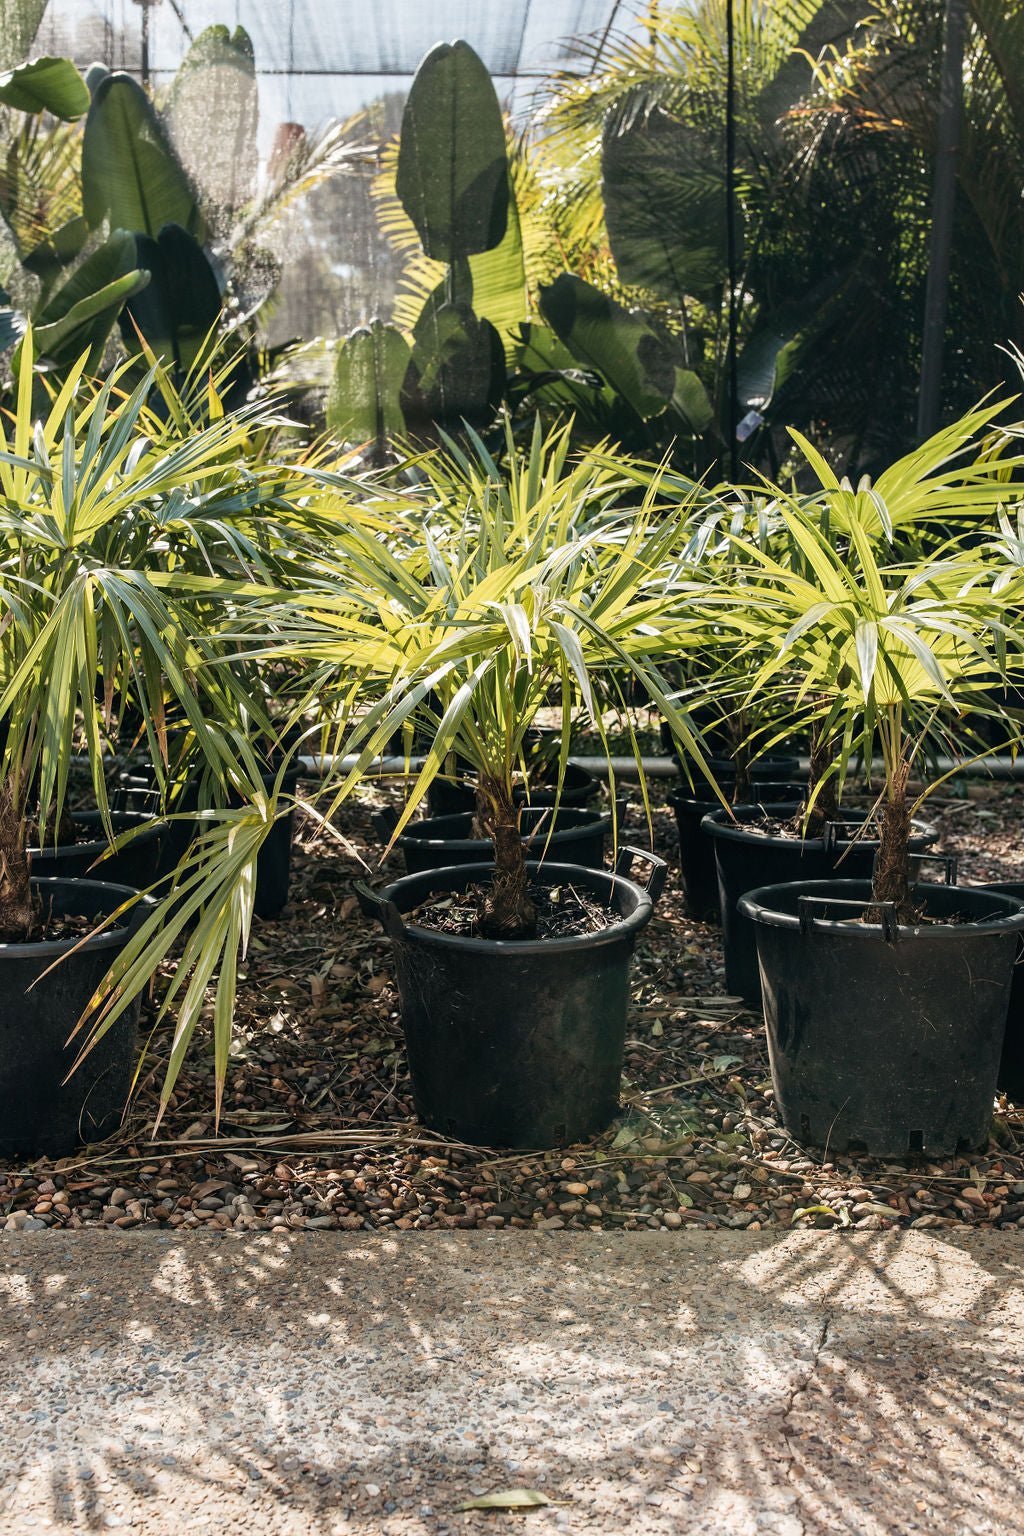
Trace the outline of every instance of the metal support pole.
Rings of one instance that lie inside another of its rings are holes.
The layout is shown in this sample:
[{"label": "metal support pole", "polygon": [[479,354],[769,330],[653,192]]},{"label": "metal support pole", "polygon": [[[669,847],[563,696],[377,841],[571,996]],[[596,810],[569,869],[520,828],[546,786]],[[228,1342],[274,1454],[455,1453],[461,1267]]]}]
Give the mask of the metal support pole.
[{"label": "metal support pole", "polygon": [[926,291],[918,406],[917,437],[921,442],[937,431],[940,406],[944,337],[951,256],[957,173],[957,156],[963,93],[963,61],[966,27],[966,0],[946,0],[937,126],[929,263]]},{"label": "metal support pole", "polygon": [[733,0],[726,0],[726,37],[727,59],[725,145],[725,173],[728,304],[727,381],[728,404],[726,429],[729,447],[730,478],[734,483],[738,477],[739,460],[736,430],[739,417],[737,343],[737,262],[735,211],[735,37]]}]

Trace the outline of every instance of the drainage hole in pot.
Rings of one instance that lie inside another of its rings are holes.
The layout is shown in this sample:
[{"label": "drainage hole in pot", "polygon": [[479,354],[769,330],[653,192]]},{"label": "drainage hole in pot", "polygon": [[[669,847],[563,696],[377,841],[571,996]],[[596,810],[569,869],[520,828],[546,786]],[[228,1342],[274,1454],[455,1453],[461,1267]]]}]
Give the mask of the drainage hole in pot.
[{"label": "drainage hole in pot", "polygon": [[553,1136],[553,1144],[557,1147],[563,1147],[566,1143],[566,1126],[564,1123],[555,1126]]},{"label": "drainage hole in pot", "polygon": [[868,1149],[866,1141],[854,1139],[850,1139],[846,1145],[846,1153],[866,1153]]},{"label": "drainage hole in pot", "polygon": [[913,1130],[908,1133],[908,1155],[918,1155],[923,1153],[924,1147],[924,1134],[923,1130]]}]

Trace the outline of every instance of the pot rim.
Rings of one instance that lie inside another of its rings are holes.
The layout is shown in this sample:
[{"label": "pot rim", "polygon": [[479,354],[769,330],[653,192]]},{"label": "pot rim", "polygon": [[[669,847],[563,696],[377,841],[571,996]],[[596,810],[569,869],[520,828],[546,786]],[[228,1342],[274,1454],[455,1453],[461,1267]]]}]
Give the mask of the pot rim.
[{"label": "pot rim", "polygon": [[[444,950],[467,949],[481,955],[509,955],[554,954],[603,947],[637,934],[653,917],[654,900],[647,889],[634,880],[611,870],[594,869],[577,865],[530,862],[526,865],[529,875],[547,885],[565,883],[571,878],[578,883],[597,882],[609,891],[617,885],[629,886],[637,893],[637,905],[631,913],[597,932],[552,939],[512,940],[493,940],[471,936],[445,934],[406,920],[405,914],[398,908],[404,936],[415,936],[415,942]],[[476,881],[487,882],[493,877],[494,863],[479,863],[468,865],[453,865],[405,876],[387,886],[379,894],[379,902],[395,904],[394,895],[413,884],[428,880],[439,890],[469,886]]]},{"label": "pot rim", "polygon": [[[123,944],[125,932],[132,927],[137,918],[135,911],[128,911],[116,925],[101,932],[55,940],[8,942],[0,941],[0,959],[21,959],[63,955],[78,947],[92,951],[103,948],[118,947]],[[56,895],[59,887],[71,887],[79,890],[83,887],[106,892],[116,892],[118,898],[112,906],[120,906],[123,901],[131,897],[135,910],[153,904],[152,898],[146,897],[133,888],[117,883],[66,876],[32,876],[31,885],[41,895],[48,891]]]},{"label": "pot rim", "polygon": [[[591,834],[599,830],[606,834],[611,828],[612,816],[610,811],[590,811],[580,807],[564,806],[555,808],[526,805],[522,810],[534,810],[542,814],[552,810],[554,819],[563,814],[588,818],[572,826],[556,827],[549,833],[527,833],[523,841],[536,835],[542,846],[556,845],[585,833]],[[489,838],[422,837],[411,829],[447,820],[455,820],[476,814],[468,811],[449,816],[429,817],[409,823],[394,845],[403,849],[407,844],[417,849],[431,849],[446,848],[459,852],[466,850],[478,850],[484,846],[493,847],[493,840]],[[618,818],[620,829],[625,818],[621,813]]]},{"label": "pot rim", "polygon": [[[747,825],[724,819],[737,811],[748,810],[768,815],[778,813],[792,819],[794,808],[791,803],[771,803],[732,807],[728,810],[718,809],[708,813],[701,823],[702,830],[711,837],[731,841],[743,841],[748,833]],[[792,847],[795,843],[815,850],[824,849],[824,838],[792,838],[773,835],[757,834],[756,844],[772,847]],[[934,825],[913,817],[911,845],[927,839],[934,841],[939,835]],[[853,845],[871,846],[879,844],[878,837],[837,837],[837,846],[845,848]],[[844,816],[839,825],[855,828],[861,825],[853,812],[848,818]]]},{"label": "pot rim", "polygon": [[[123,831],[138,829],[139,836],[133,838],[126,848],[144,840],[146,833],[157,834],[162,830],[164,824],[161,818],[149,812],[122,810],[111,810],[110,817],[116,832],[119,822]],[[64,843],[29,846],[26,850],[30,858],[44,860],[73,851],[85,854],[93,850],[106,851],[112,846],[104,837],[79,839],[73,843]],[[102,825],[99,811],[77,811],[75,819],[79,825],[86,826],[93,820]],[[118,882],[99,882],[105,884]]]},{"label": "pot rim", "polygon": [[[778,900],[777,891],[809,896],[829,894],[838,900],[846,899],[871,901],[871,882],[867,880],[805,880],[762,886],[745,893],[737,902],[737,908],[745,917],[762,926],[798,931],[802,927],[799,914],[781,911],[771,903]],[[944,885],[924,881],[915,883],[913,889],[925,895],[933,891],[955,891],[1007,904],[1006,916],[954,923],[936,922],[920,926],[900,924],[897,930],[900,939],[935,941],[954,935],[1004,934],[1024,931],[1024,900],[975,886]],[[816,930],[857,939],[862,938],[876,940],[883,934],[883,924],[855,922],[850,919],[815,917],[812,924]]]},{"label": "pot rim", "polygon": [[670,790],[668,797],[669,804],[673,807],[679,806],[683,807],[704,805],[720,812],[723,808],[722,802],[709,796],[703,798],[691,792],[689,786]]}]

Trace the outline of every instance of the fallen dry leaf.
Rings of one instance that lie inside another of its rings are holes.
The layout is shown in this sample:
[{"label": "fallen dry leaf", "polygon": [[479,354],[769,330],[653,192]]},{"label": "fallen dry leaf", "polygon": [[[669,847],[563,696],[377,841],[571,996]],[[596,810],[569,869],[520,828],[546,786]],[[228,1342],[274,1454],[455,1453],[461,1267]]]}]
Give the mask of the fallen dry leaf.
[{"label": "fallen dry leaf", "polygon": [[455,1512],[492,1509],[517,1510],[571,1503],[567,1500],[554,1500],[534,1489],[517,1488],[480,1496],[455,1506]]}]

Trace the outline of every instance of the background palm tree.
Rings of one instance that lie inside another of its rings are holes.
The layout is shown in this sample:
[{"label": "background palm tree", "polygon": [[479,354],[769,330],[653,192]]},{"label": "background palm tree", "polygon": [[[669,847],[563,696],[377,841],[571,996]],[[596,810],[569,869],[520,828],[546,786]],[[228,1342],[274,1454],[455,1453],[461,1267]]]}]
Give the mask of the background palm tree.
[{"label": "background palm tree", "polygon": [[[861,357],[862,384],[832,404],[831,425],[852,435],[855,458],[869,466],[880,452],[912,440],[931,220],[931,195],[938,123],[943,10],[927,0],[887,0],[841,50],[819,62],[813,96],[789,119],[791,132],[803,146],[802,179],[807,199],[827,208],[855,207],[871,240],[863,240],[859,316],[845,338],[848,357]],[[962,72],[962,105],[940,409],[943,420],[960,413],[989,388],[1013,388],[1016,372],[1001,346],[1024,342],[1024,312],[1019,297],[1024,285],[1024,94],[1019,62],[1024,56],[1024,8],[997,0],[968,0]]]}]

